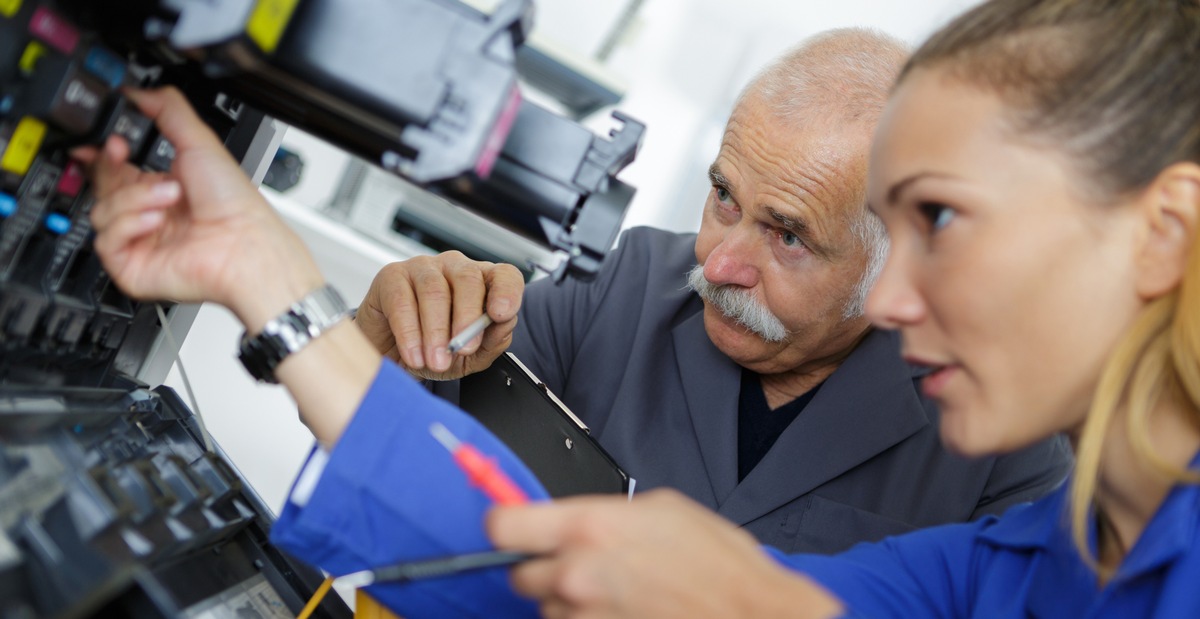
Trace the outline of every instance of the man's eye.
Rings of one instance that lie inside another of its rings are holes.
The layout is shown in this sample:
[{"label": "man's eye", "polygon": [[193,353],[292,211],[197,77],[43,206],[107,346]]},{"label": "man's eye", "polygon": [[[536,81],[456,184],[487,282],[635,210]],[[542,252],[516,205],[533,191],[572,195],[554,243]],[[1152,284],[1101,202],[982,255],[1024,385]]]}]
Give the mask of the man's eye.
[{"label": "man's eye", "polygon": [[786,247],[798,247],[803,245],[803,241],[795,234],[786,230],[781,232],[780,238]]},{"label": "man's eye", "polygon": [[921,202],[917,207],[923,216],[930,222],[931,228],[935,231],[943,229],[953,220],[956,215],[955,211],[943,204],[934,202]]},{"label": "man's eye", "polygon": [[732,198],[732,197],[729,191],[723,187],[717,186],[714,189],[715,195],[718,201],[725,203],[729,202]]}]

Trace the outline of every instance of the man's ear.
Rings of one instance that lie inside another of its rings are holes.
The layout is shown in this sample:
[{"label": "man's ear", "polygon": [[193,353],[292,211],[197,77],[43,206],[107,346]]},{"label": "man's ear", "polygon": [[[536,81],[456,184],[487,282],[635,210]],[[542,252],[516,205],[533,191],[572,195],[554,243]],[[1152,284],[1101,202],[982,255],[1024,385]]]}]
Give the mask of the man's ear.
[{"label": "man's ear", "polygon": [[1196,240],[1197,226],[1200,221],[1200,165],[1188,161],[1169,166],[1162,171],[1138,200],[1138,207],[1142,216],[1145,234],[1138,248],[1136,270],[1138,295],[1148,300],[1164,295],[1178,286],[1186,271],[1189,257]]}]

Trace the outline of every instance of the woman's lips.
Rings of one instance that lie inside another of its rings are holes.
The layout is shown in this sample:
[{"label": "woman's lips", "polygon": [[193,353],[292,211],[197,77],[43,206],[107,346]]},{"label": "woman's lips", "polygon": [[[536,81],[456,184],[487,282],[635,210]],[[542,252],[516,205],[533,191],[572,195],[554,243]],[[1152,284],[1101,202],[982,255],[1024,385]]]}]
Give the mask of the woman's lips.
[{"label": "woman's lips", "polygon": [[947,384],[961,369],[955,365],[947,365],[945,366],[934,366],[934,370],[922,378],[921,383],[921,388],[922,392],[927,398],[936,399],[941,395]]}]

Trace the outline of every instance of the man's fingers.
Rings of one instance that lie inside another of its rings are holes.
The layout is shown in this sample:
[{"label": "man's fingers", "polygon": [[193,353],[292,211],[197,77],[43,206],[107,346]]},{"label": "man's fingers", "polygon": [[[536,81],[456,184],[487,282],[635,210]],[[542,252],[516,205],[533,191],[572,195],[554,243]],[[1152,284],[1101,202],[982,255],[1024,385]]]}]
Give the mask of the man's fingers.
[{"label": "man's fingers", "polygon": [[524,278],[521,272],[515,267],[509,264],[497,264],[485,272],[484,276],[487,292],[487,312],[496,323],[506,323],[516,317],[521,301],[524,289]]},{"label": "man's fingers", "polygon": [[451,360],[447,347],[449,338],[452,295],[450,286],[440,267],[432,262],[419,264],[411,279],[416,298],[422,334],[424,361],[427,368],[436,372],[444,372],[449,368]]},{"label": "man's fingers", "polygon": [[[379,308],[387,318],[389,333],[401,362],[411,370],[427,375],[447,376],[456,362],[464,370],[477,361],[475,357],[481,348],[490,351],[503,350],[511,340],[524,279],[515,267],[473,261],[458,252],[447,252],[435,257],[419,257],[385,267],[374,279],[366,303]],[[494,324],[459,350],[458,362],[448,349],[449,340],[477,321],[486,309]],[[500,301],[493,308],[493,296]]]},{"label": "man's fingers", "polygon": [[[479,318],[484,309],[484,301],[488,293],[480,264],[459,255],[459,259],[454,259],[454,254],[446,254],[452,260],[443,267],[452,292],[451,329],[452,336],[460,333]],[[478,348],[482,338],[474,337],[458,353],[465,356],[474,353]]]},{"label": "man's fingers", "polygon": [[426,363],[422,350],[423,344],[422,327],[417,300],[412,288],[412,282],[405,276],[397,277],[397,285],[389,291],[384,310],[387,317],[389,328],[395,338],[397,351],[403,364],[413,370],[425,369]]},{"label": "man's fingers", "polygon": [[493,322],[480,339],[478,348],[471,348],[470,352],[481,350],[492,352],[502,352],[511,344],[513,332],[517,324],[517,311],[520,305],[524,287],[524,279],[519,270],[509,264],[498,264],[484,272],[484,279],[487,289],[487,311]]},{"label": "man's fingers", "polygon": [[512,340],[512,335],[518,323],[514,315],[514,318],[502,323],[494,323],[484,331],[481,344],[478,349],[488,351],[497,351],[502,352],[508,348]]},{"label": "man's fingers", "polygon": [[130,90],[126,94],[146,116],[153,120],[160,131],[175,147],[179,151],[195,148],[222,148],[222,144],[211,130],[201,121],[184,96],[176,88],[168,87],[155,90]]}]

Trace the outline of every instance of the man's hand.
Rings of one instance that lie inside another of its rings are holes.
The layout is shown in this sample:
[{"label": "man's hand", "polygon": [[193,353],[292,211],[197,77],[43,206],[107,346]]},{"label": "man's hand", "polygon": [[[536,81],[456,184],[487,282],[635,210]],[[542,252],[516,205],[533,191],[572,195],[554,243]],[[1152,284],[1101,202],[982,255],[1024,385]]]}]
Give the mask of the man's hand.
[{"label": "man's hand", "polygon": [[750,535],[672,490],[657,490],[640,495],[631,502],[616,497],[582,497],[524,506],[495,508],[486,521],[489,535],[498,548],[543,555],[513,568],[511,577],[515,590],[538,601],[543,617],[654,617],[660,619],[721,617],[831,617],[841,612],[841,604],[825,590],[774,562]]},{"label": "man's hand", "polygon": [[[453,251],[434,256],[424,256],[388,265],[377,274],[358,312],[356,322],[379,352],[398,362],[414,375],[435,380],[455,379],[485,369],[510,346],[524,287],[524,281],[520,271],[511,265],[472,261],[459,252]],[[455,355],[447,350],[449,340],[485,312],[484,308],[494,323]]]}]

